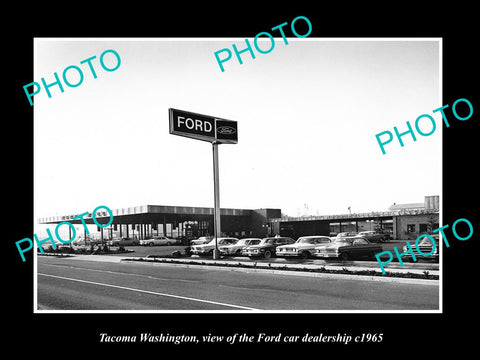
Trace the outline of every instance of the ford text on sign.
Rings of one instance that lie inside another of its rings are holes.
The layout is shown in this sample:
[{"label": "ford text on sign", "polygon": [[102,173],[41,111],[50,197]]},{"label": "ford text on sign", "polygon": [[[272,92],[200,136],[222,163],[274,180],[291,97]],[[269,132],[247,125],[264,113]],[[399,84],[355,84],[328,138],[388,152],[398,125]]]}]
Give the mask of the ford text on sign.
[{"label": "ford text on sign", "polygon": [[170,108],[169,110],[170,130],[170,134],[172,134],[210,142],[225,143],[237,143],[238,139],[237,126],[237,122],[235,121],[220,119],[214,117],[176,109]]}]

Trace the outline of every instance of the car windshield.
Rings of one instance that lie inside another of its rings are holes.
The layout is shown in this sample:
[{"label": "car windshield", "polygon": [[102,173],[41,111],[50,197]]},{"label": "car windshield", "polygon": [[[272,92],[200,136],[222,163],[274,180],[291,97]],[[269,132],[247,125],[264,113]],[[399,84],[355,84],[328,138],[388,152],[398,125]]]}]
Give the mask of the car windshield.
[{"label": "car windshield", "polygon": [[303,237],[299,238],[296,242],[297,243],[311,244],[315,244],[315,238],[301,238]]},{"label": "car windshield", "polygon": [[427,238],[424,238],[419,244],[419,246],[429,246],[433,247],[433,244],[431,240]]},{"label": "car windshield", "polygon": [[269,244],[273,244],[275,243],[275,239],[273,238],[266,238],[262,239],[262,240],[260,244],[264,245]]},{"label": "car windshield", "polygon": [[332,241],[336,244],[345,243],[347,245],[351,244],[353,241],[353,239],[343,238],[337,238]]},{"label": "car windshield", "polygon": [[248,245],[255,245],[260,243],[262,241],[259,239],[254,239],[252,240],[248,240]]}]

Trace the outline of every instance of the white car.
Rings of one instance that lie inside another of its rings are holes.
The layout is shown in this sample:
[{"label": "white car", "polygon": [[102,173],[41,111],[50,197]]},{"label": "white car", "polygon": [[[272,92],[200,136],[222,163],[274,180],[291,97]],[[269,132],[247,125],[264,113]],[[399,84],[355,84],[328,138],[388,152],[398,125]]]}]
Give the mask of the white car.
[{"label": "white car", "polygon": [[[211,241],[205,244],[201,245],[197,245],[191,246],[191,253],[197,255],[208,255],[213,254],[213,250],[215,249],[215,239],[212,239]],[[217,238],[217,246],[219,247],[222,245],[229,245],[234,244],[239,241],[237,238],[231,238],[226,237],[222,238]]]},{"label": "white car", "polygon": [[235,255],[240,256],[241,254],[242,249],[246,247],[247,246],[259,244],[262,240],[259,238],[244,238],[246,239],[241,239],[237,242],[235,244],[227,245],[219,247],[219,250],[222,255]]},{"label": "white car", "polygon": [[315,247],[322,245],[326,245],[331,243],[331,238],[326,236],[305,236],[299,238],[294,244],[284,245],[277,247],[276,252],[277,257],[295,257],[304,258],[313,257],[315,252]]},{"label": "white car", "polygon": [[202,236],[197,239],[193,240],[191,240],[190,244],[193,245],[200,245],[205,244],[212,240],[213,237],[211,236]]},{"label": "white car", "polygon": [[140,240],[139,244],[145,246],[165,245],[171,245],[175,244],[179,241],[178,240],[170,239],[164,236],[155,236],[151,237],[153,238]]}]

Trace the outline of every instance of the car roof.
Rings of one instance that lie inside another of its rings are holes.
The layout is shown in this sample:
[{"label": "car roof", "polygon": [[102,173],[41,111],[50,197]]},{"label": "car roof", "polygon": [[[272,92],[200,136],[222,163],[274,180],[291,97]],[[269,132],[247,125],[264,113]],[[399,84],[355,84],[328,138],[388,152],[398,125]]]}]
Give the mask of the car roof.
[{"label": "car roof", "polygon": [[366,238],[359,236],[344,236],[346,237],[341,237],[336,239],[347,240],[355,240],[362,239],[368,241]]},{"label": "car roof", "polygon": [[273,239],[291,239],[293,240],[291,237],[279,236],[275,237],[266,237],[263,239],[270,239],[268,240]]},{"label": "car roof", "polygon": [[329,236],[325,235],[313,235],[309,236],[303,236],[299,237],[299,239],[302,238],[330,238]]}]

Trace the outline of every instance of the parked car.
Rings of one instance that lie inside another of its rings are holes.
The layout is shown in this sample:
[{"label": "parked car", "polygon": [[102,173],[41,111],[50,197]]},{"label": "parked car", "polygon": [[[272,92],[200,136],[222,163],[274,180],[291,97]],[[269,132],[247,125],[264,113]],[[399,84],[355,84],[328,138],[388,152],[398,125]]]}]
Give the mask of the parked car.
[{"label": "parked car", "polygon": [[315,248],[315,256],[322,258],[337,258],[342,260],[346,260],[360,258],[374,258],[375,254],[383,251],[382,246],[378,244],[369,242],[366,238],[358,237],[336,237],[331,244],[324,246],[319,246]]},{"label": "parked car", "polygon": [[[191,246],[190,251],[192,254],[199,255],[209,255],[213,254],[213,250],[215,249],[215,238],[206,243],[207,244],[197,245]],[[222,245],[229,245],[234,244],[238,242],[238,238],[234,238],[225,237],[221,238],[217,238],[217,246],[219,247]]]},{"label": "parked car", "polygon": [[169,245],[172,245],[178,243],[178,240],[168,238],[164,236],[154,236],[151,238],[147,239],[143,239],[139,241],[139,244],[145,246]]},{"label": "parked car", "polygon": [[336,237],[352,237],[358,235],[358,233],[356,232],[341,232],[336,235]]},{"label": "parked car", "polygon": [[361,231],[363,232],[359,232],[357,236],[365,238],[371,242],[383,242],[390,239],[390,235],[388,234],[383,233],[374,231]]},{"label": "parked car", "polygon": [[301,237],[293,244],[278,246],[276,249],[276,255],[279,257],[293,257],[306,258],[313,257],[315,251],[315,247],[321,244],[329,244],[331,241],[330,237],[324,236],[305,236]]},{"label": "parked car", "polygon": [[80,246],[81,245],[85,245],[85,244],[89,246],[92,245],[97,245],[102,243],[101,239],[97,238],[92,238],[94,237],[87,236],[86,240],[83,238],[76,239],[72,241],[72,245]]},{"label": "parked car", "polygon": [[108,243],[108,245],[115,246],[135,246],[140,244],[139,240],[125,237],[125,238],[109,240]]},{"label": "parked car", "polygon": [[[429,234],[435,241],[435,249],[432,253],[433,247],[433,243],[429,238],[425,237],[418,243],[418,251],[416,245],[415,247],[415,242],[409,242],[413,251],[415,255],[416,260],[427,260],[439,262],[439,237],[438,233],[436,234]],[[407,253],[408,249],[407,245],[403,245],[403,251],[404,255],[402,255],[402,261],[405,262],[409,261],[410,262],[414,260],[410,252]]]},{"label": "parked car", "polygon": [[219,247],[219,250],[222,255],[237,255],[237,256],[241,255],[241,250],[247,246],[259,244],[262,240],[259,238],[244,238],[246,239],[241,239],[237,242],[234,244],[226,245]]},{"label": "parked car", "polygon": [[209,242],[213,239],[213,236],[202,236],[204,237],[200,237],[197,239],[191,240],[190,243],[192,245],[200,245],[205,244]]},{"label": "parked car", "polygon": [[296,241],[289,237],[269,237],[263,239],[259,244],[255,245],[248,246],[242,250],[242,255],[250,257],[250,258],[261,257],[268,259],[276,255],[276,247],[283,245],[292,244]]}]

